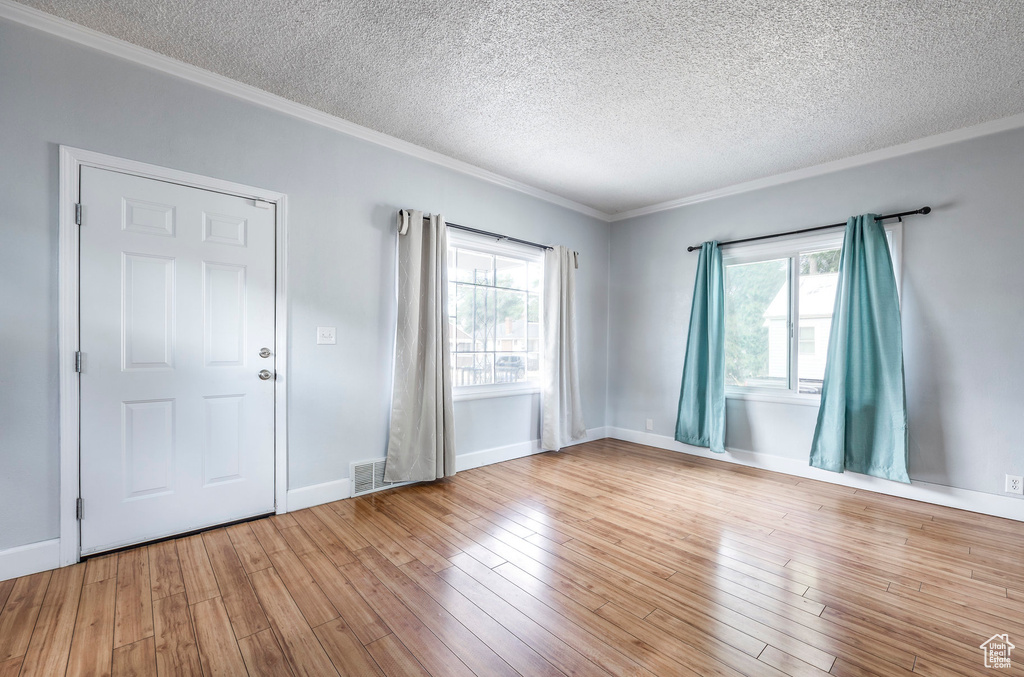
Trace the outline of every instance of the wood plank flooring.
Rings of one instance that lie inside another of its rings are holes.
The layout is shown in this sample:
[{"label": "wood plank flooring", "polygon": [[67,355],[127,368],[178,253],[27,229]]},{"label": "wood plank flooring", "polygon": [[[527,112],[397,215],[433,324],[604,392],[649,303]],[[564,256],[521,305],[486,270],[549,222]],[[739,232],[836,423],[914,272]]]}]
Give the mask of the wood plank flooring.
[{"label": "wood plank flooring", "polygon": [[[604,440],[464,472],[449,481],[410,486],[100,557],[75,566],[0,583],[0,675],[466,675],[953,675],[987,675],[979,645],[997,632],[1024,646],[1024,524],[687,456],[612,440]],[[1001,674],[1024,674],[1023,647],[1012,669]]]}]

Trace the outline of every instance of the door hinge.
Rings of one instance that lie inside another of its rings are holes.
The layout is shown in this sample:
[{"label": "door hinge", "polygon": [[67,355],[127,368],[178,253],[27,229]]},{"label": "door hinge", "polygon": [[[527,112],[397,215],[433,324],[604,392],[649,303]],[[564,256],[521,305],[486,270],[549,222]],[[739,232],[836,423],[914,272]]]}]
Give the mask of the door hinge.
[{"label": "door hinge", "polygon": [[75,370],[78,374],[82,372],[82,361],[83,355],[81,351],[75,351]]},{"label": "door hinge", "polygon": [[82,203],[75,203],[75,221],[77,225],[82,225]]},{"label": "door hinge", "polygon": [[78,497],[76,503],[76,518],[80,521],[84,519],[84,498]]}]

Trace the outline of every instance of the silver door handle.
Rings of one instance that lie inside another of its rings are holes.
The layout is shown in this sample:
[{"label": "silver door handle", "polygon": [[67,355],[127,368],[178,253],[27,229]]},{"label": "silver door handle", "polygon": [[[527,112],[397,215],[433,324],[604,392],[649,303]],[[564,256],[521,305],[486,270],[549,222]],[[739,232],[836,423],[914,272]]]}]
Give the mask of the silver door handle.
[{"label": "silver door handle", "polygon": [[272,378],[274,374],[270,371],[265,369],[259,372],[258,375],[261,380],[268,380]]},{"label": "silver door handle", "polygon": [[272,354],[269,348],[264,347],[260,349],[259,353],[258,353],[261,358],[269,358]]}]

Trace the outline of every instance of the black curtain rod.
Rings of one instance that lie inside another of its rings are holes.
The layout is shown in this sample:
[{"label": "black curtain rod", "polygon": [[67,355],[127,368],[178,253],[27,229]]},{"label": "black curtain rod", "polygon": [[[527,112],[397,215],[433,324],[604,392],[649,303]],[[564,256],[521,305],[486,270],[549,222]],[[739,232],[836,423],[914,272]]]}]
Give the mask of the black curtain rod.
[{"label": "black curtain rod", "polygon": [[[832,224],[767,235],[746,238],[723,242],[719,242],[719,247],[762,240],[817,231],[845,226],[846,222]],[[876,221],[883,221],[889,219],[919,214],[928,214],[932,211],[928,205],[919,209],[884,215],[876,217]],[[696,246],[688,246],[686,251],[691,252],[700,250],[702,245]]]},{"label": "black curtain rod", "polygon": [[[552,245],[547,245],[524,240],[517,238],[482,230],[477,229],[449,222],[446,222],[447,227],[474,233],[480,235],[506,241],[513,242],[545,250],[553,249]],[[429,220],[430,216],[423,216],[424,220]]]}]

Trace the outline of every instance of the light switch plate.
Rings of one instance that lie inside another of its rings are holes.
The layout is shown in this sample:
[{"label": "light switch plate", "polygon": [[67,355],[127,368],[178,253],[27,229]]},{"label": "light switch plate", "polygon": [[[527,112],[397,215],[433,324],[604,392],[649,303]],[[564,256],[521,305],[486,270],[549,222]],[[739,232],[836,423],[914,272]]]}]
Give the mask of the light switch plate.
[{"label": "light switch plate", "polygon": [[319,345],[336,345],[336,327],[317,327],[317,339],[316,343]]}]

